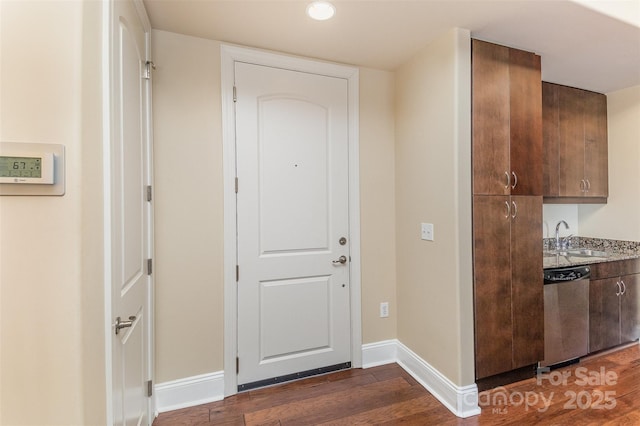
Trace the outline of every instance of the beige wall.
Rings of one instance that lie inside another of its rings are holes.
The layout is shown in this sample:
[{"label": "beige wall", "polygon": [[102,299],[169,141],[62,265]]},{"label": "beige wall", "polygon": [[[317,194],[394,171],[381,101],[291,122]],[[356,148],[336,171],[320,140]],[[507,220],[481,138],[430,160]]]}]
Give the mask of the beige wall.
[{"label": "beige wall", "polygon": [[101,258],[100,125],[100,57],[101,11],[99,2],[37,1],[10,2],[4,1],[0,3],[1,72],[0,79],[0,141],[58,143],[66,146],[66,194],[62,197],[33,196],[29,197],[0,196],[0,425],[100,424],[105,422],[104,326]]},{"label": "beige wall", "polygon": [[[360,68],[360,182],[361,216],[362,306],[363,344],[396,338],[398,306],[396,296],[396,285],[395,192],[394,113],[395,81],[393,73]],[[390,317],[386,318],[379,318],[379,302],[389,302]]]},{"label": "beige wall", "polygon": [[607,205],[585,205],[579,206],[580,235],[603,238],[625,240],[640,241],[640,85],[630,88],[607,94],[608,114],[609,174],[609,196]]},{"label": "beige wall", "polygon": [[[154,136],[156,259],[156,379],[157,383],[223,370],[223,195],[219,42],[195,38],[162,31],[153,31],[153,57],[157,68],[154,74]],[[393,108],[394,82],[392,73],[362,68],[360,76],[360,148],[361,192],[362,298],[363,338],[365,343],[395,338],[396,325],[394,207],[394,145]],[[208,167],[188,175],[173,174],[175,163],[192,161],[207,162]],[[379,319],[379,302],[390,301],[390,318]]]},{"label": "beige wall", "polygon": [[[155,204],[155,242],[156,272],[155,277],[156,383],[222,370],[223,360],[223,194],[219,43],[160,31],[152,31],[153,58],[157,68],[154,73],[153,90]],[[194,164],[201,166],[192,168],[190,174],[175,173],[177,164]]]},{"label": "beige wall", "polygon": [[[398,320],[398,339],[457,385],[468,385],[474,383],[471,233],[470,120],[470,37],[468,31],[454,29],[450,31],[422,50],[409,62],[398,69],[396,77],[397,98],[396,105],[396,217]],[[434,223],[435,242],[421,241],[420,222]]]}]

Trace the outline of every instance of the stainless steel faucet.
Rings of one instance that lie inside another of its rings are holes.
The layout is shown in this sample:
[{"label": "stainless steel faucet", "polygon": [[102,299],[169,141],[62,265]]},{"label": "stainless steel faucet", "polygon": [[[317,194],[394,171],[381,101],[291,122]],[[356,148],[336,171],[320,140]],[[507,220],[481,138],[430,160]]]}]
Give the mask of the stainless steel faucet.
[{"label": "stainless steel faucet", "polygon": [[569,229],[569,226],[566,221],[562,220],[557,223],[555,231],[556,245],[556,250],[560,250],[562,249],[560,241],[560,225],[564,223],[565,229]]}]

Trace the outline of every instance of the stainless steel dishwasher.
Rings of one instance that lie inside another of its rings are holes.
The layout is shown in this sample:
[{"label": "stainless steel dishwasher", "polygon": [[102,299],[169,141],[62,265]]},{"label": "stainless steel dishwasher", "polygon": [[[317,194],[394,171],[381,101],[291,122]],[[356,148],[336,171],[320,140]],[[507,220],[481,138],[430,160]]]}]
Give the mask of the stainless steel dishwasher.
[{"label": "stainless steel dishwasher", "polygon": [[589,283],[590,269],[587,265],[544,270],[544,341],[545,345],[544,358],[540,363],[540,367],[546,367],[574,360],[588,353],[589,327]]}]

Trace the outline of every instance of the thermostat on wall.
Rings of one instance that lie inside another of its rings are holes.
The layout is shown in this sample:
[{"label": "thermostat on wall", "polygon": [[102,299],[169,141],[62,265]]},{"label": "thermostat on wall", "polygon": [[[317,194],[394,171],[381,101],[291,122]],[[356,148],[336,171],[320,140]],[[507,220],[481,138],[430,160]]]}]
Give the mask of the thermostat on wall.
[{"label": "thermostat on wall", "polygon": [[0,183],[25,184],[54,184],[54,173],[53,152],[42,152],[40,153],[9,155],[0,154]]},{"label": "thermostat on wall", "polygon": [[21,143],[0,142],[0,195],[64,195],[64,146],[57,144]]}]

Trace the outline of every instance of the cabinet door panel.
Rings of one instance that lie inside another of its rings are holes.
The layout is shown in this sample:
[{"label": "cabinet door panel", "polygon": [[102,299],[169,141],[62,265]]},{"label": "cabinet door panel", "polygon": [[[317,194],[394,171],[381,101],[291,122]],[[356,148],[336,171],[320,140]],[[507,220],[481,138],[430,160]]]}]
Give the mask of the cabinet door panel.
[{"label": "cabinet door panel", "polygon": [[514,49],[510,49],[509,77],[510,85],[510,168],[517,178],[517,184],[511,191],[511,195],[542,195],[542,97],[540,57],[532,53]]},{"label": "cabinet door panel", "polygon": [[551,83],[544,82],[542,86],[543,90],[543,149],[544,160],[543,193],[546,197],[572,198],[577,202],[605,202],[608,195],[608,162],[607,107],[606,96],[602,94]]},{"label": "cabinet door panel", "polygon": [[584,178],[584,133],[583,118],[584,112],[583,91],[578,89],[558,85],[559,125],[560,142],[559,151],[559,190],[560,196],[567,196],[580,197],[584,195],[582,182]]},{"label": "cabinet door panel", "polygon": [[473,192],[477,195],[507,195],[511,192],[506,180],[510,177],[504,173],[510,173],[509,154],[509,48],[476,40],[472,40],[472,105],[473,171]]},{"label": "cabinet door panel", "polygon": [[619,313],[620,309],[617,283],[620,278],[607,278],[609,279],[591,280],[589,290],[589,325],[590,329],[589,336],[589,351],[593,352],[620,344],[620,317]]},{"label": "cabinet door panel", "polygon": [[606,96],[602,94],[589,92],[584,92],[584,145],[585,143],[584,173],[585,177],[588,181],[588,190],[585,195],[591,197],[608,197],[608,154],[607,131],[607,111]]},{"label": "cabinet door panel", "polygon": [[542,196],[511,196],[512,208],[511,241],[511,266],[513,333],[513,368],[517,368],[538,362],[544,358],[544,328],[543,267],[541,246],[542,236]]},{"label": "cabinet door panel", "polygon": [[542,83],[543,117],[543,196],[557,197],[559,193],[559,127],[558,94],[557,85],[544,82]]},{"label": "cabinet door panel", "polygon": [[474,196],[473,213],[473,234],[475,263],[474,280],[476,378],[483,378],[507,371],[512,369],[511,277],[510,266],[510,215],[508,215],[509,197],[503,196]]},{"label": "cabinet door panel", "polygon": [[621,279],[624,283],[625,292],[620,298],[621,343],[633,341],[640,338],[640,274],[623,276]]}]

